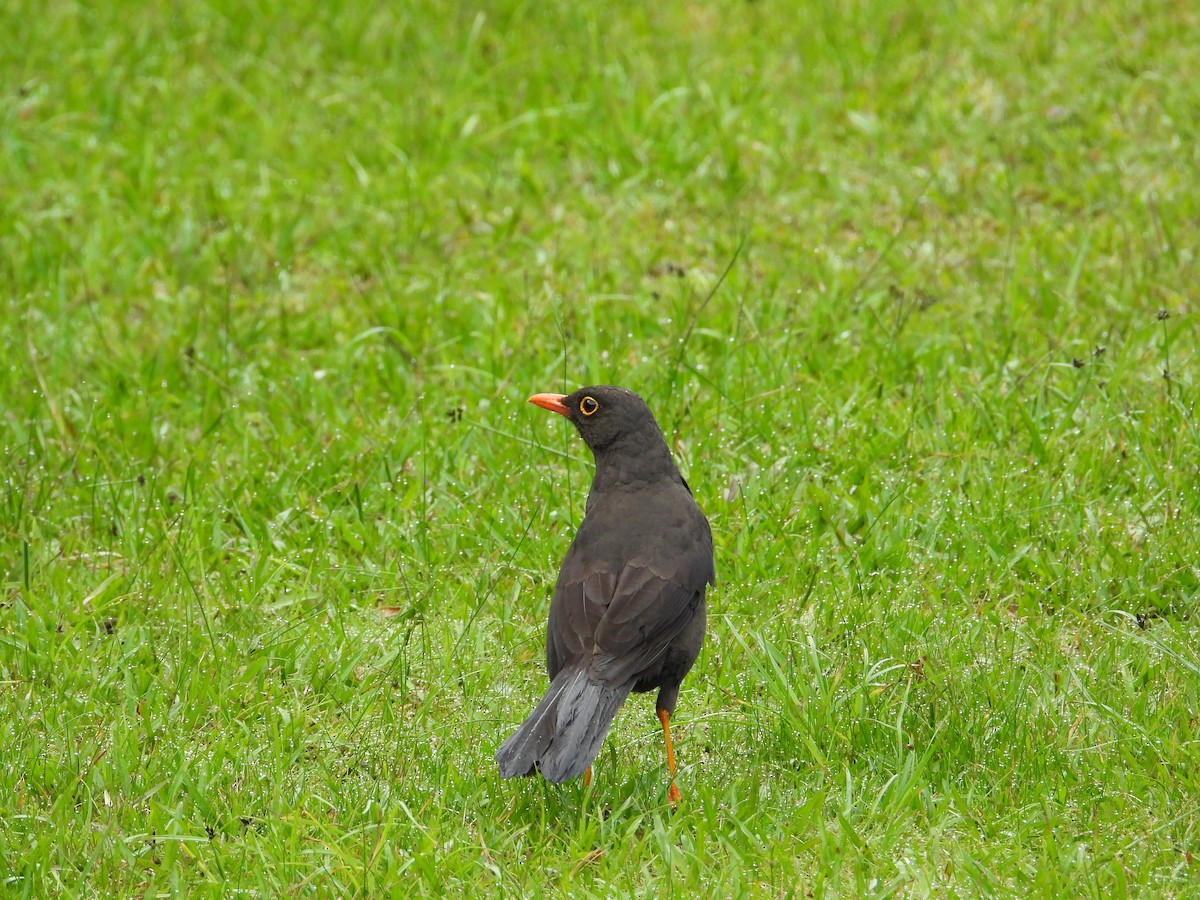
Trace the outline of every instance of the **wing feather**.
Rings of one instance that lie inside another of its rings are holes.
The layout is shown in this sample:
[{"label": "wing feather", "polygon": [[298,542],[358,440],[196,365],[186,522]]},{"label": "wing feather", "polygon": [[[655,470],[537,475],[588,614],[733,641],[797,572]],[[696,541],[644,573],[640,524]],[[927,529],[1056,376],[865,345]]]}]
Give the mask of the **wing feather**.
[{"label": "wing feather", "polygon": [[[706,584],[713,580],[712,539],[708,524],[684,486],[672,496],[638,498],[638,506],[619,506],[633,500],[614,496],[605,510],[599,506],[590,509],[561,567],[547,622],[547,669],[552,680],[567,665],[586,662],[591,677],[603,683],[622,684],[653,668],[691,621],[704,596]],[[658,500],[674,511],[661,519],[670,523],[666,530],[648,534],[639,524],[641,512]],[[600,518],[625,522],[628,528],[596,527]]]}]

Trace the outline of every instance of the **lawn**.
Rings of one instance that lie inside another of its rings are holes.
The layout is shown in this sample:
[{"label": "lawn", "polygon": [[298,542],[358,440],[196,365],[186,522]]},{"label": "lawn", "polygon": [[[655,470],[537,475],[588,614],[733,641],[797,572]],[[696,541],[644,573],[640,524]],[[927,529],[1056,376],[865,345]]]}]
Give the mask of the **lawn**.
[{"label": "lawn", "polygon": [[[1200,897],[1200,436],[1195,398],[1200,381],[1200,9],[1193,0],[895,3],[890,0],[416,3],[14,0],[0,14],[0,887],[4,896],[436,896]],[[630,699],[602,751],[592,785],[500,780],[491,754],[543,692],[544,619],[558,564],[581,517],[592,461],[572,428],[525,398],[591,383],[620,383],[646,396],[714,529],[718,585],[710,592],[708,640],[674,716],[683,803],[672,810],[652,695]]]}]

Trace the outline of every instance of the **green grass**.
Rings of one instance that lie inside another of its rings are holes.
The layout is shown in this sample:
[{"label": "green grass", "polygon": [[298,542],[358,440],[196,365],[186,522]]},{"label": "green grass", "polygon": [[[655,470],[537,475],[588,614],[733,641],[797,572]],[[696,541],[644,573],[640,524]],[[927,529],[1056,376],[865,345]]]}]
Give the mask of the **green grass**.
[{"label": "green grass", "polygon": [[[75,3],[19,1],[0,14],[0,870],[5,896],[283,895],[1142,896],[1196,896],[1200,847],[1199,431],[1196,418],[1200,220],[1200,15],[1194,2],[934,3],[847,2],[575,3]],[[652,403],[715,530],[719,584],[710,597],[710,636],[675,715],[683,805],[672,811],[651,700],[631,700],[601,753],[593,786],[499,781],[491,753],[541,693],[543,622],[557,564],[581,515],[591,462],[571,428],[524,402],[528,394],[598,382],[632,386]]]}]

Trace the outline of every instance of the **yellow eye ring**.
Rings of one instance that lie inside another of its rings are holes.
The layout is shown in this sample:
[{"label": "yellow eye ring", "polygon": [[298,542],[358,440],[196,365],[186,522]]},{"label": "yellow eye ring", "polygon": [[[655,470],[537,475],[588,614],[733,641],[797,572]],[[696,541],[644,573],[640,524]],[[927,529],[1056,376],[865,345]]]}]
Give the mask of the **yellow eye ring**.
[{"label": "yellow eye ring", "polygon": [[585,416],[591,416],[598,410],[599,406],[598,402],[590,396],[585,396],[580,402],[580,412]]}]

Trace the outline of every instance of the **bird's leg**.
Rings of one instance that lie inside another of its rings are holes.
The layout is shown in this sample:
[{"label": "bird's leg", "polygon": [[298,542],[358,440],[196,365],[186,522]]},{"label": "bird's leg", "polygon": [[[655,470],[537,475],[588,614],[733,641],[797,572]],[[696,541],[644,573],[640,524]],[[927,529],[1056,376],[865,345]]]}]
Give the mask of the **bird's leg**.
[{"label": "bird's leg", "polygon": [[682,797],[675,783],[676,764],[669,724],[670,714],[666,709],[658,708],[657,713],[662,725],[665,742],[668,768],[671,781],[668,793],[668,799],[672,806],[678,803]]},{"label": "bird's leg", "polygon": [[592,767],[588,766],[584,773],[583,778],[584,787],[586,788],[590,785],[592,778]]}]

